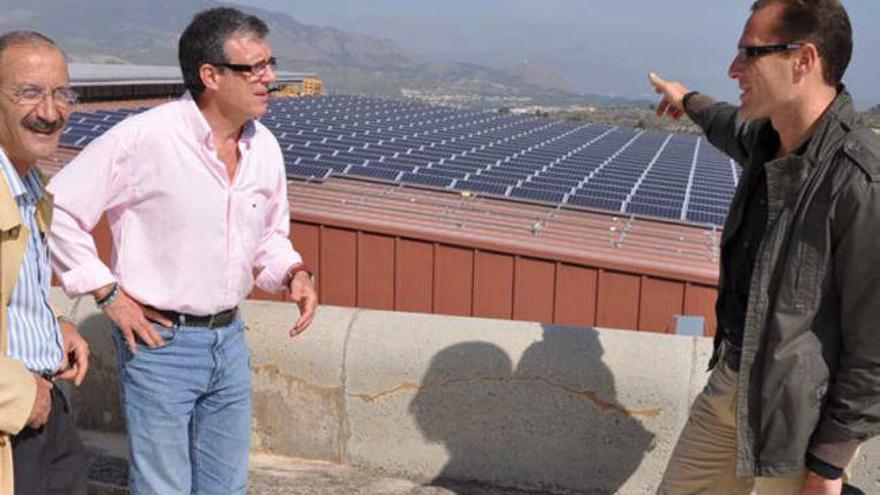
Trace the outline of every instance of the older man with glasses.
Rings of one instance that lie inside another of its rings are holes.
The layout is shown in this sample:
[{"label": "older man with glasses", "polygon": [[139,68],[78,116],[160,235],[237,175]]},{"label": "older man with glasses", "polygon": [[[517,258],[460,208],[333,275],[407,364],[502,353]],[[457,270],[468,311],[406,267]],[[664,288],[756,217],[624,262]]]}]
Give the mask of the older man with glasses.
[{"label": "older man with glasses", "polygon": [[86,494],[86,459],[66,397],[54,384],[55,379],[70,379],[79,385],[87,373],[89,348],[72,324],[59,322],[49,304],[51,273],[46,237],[52,216],[52,197],[43,189],[43,178],[36,166],[38,160],[54,153],[76,95],[70,88],[64,55],[51,39],[39,33],[19,31],[0,36],[0,495]]},{"label": "older man with glasses", "polygon": [[[115,326],[123,403],[131,451],[130,486],[134,494],[246,494],[251,422],[251,393],[248,351],[238,306],[256,284],[267,292],[285,291],[300,308],[300,316],[290,330],[291,337],[305,330],[314,316],[317,300],[308,269],[289,241],[289,210],[285,169],[279,144],[269,130],[256,120],[268,110],[270,84],[276,79],[266,26],[261,20],[231,8],[217,8],[198,13],[179,39],[179,59],[188,94],[181,98],[125,120],[94,141],[50,182],[58,209],[50,238],[54,264],[64,288],[71,294],[91,294]],[[89,233],[105,212],[111,226],[115,255],[110,269],[100,261]]]},{"label": "older man with glasses", "polygon": [[651,74],[652,85],[664,96],[656,112],[678,118],[685,113],[704,129],[707,139],[742,165],[744,170],[723,232],[717,313],[718,328],[708,384],[696,400],[658,491],[663,494],[751,494],[841,494],[843,470],[852,462],[860,443],[880,433],[880,235],[880,141],[857,121],[851,97],[841,82],[853,51],[850,20],[839,0],[758,0],[753,6],[728,73],[742,90],[738,109]]}]

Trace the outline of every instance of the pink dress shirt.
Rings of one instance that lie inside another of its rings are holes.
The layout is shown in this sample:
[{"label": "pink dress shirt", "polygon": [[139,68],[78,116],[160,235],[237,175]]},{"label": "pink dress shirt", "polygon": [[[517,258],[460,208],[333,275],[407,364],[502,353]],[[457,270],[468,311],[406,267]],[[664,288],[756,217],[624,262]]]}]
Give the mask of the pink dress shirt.
[{"label": "pink dress shirt", "polygon": [[[241,157],[234,181],[229,179],[226,168],[214,149],[211,128],[190,95],[126,119],[95,140],[54,177],[47,188],[55,195],[55,211],[49,240],[53,266],[68,294],[85,294],[115,281],[136,300],[159,309],[205,316],[237,306],[251,291],[254,283],[267,292],[278,293],[288,268],[302,261],[289,240],[289,211],[285,170],[279,145],[270,131],[257,121],[248,122],[239,141]],[[99,258],[90,232],[106,212],[112,234],[114,253],[110,269]]]}]

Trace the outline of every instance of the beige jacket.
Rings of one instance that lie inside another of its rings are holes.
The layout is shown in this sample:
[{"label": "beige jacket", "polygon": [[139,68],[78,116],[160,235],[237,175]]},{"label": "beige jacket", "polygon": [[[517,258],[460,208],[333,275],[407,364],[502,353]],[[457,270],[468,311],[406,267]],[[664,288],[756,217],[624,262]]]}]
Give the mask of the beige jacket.
[{"label": "beige jacket", "polygon": [[[21,431],[30,415],[36,394],[36,382],[31,374],[19,361],[8,358],[7,309],[9,298],[17,279],[26,248],[30,232],[22,223],[20,213],[6,180],[0,174],[0,495],[13,495],[13,480],[11,436]],[[47,191],[38,203],[36,217],[37,224],[40,232],[47,233],[51,223],[52,207],[52,197]]]}]

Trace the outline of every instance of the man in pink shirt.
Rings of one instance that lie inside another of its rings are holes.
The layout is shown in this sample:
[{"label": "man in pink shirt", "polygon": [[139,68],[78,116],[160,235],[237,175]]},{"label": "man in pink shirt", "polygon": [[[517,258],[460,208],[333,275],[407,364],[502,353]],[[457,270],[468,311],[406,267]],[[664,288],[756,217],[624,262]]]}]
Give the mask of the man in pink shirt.
[{"label": "man in pink shirt", "polygon": [[[300,306],[300,316],[289,333],[296,336],[310,324],[318,303],[309,272],[289,241],[288,195],[282,154],[275,137],[255,119],[267,112],[270,85],[275,79],[275,61],[265,38],[269,29],[261,20],[231,8],[215,8],[196,15],[179,40],[179,59],[188,94],[178,100],[129,118],[98,138],[52,180],[49,187],[56,197],[56,211],[50,239],[55,269],[68,294],[91,294],[119,331],[113,333],[119,355],[121,392],[131,447],[130,485],[134,494],[246,493],[251,404],[248,353],[237,308],[255,284],[267,292],[289,291],[289,298]],[[110,269],[99,260],[90,232],[105,212],[113,235],[114,257]]]}]

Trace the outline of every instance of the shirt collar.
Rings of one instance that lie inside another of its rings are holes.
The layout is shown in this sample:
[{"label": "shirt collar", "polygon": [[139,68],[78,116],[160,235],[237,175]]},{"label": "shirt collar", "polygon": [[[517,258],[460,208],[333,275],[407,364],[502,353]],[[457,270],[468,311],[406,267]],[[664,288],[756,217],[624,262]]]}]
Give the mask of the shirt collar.
[{"label": "shirt collar", "polygon": [[[187,122],[196,140],[210,149],[214,149],[213,136],[213,132],[190,92],[187,91],[181,98],[183,105],[184,118]],[[250,150],[252,140],[256,133],[256,125],[254,119],[250,119],[244,124],[239,142],[244,144]]]},{"label": "shirt collar", "polygon": [[[9,186],[11,194],[16,198],[27,195],[29,191],[27,186],[18,173],[7,156],[4,150],[0,149],[0,168]],[[30,177],[35,171],[31,170],[26,177]]]},{"label": "shirt collar", "polygon": [[26,199],[33,204],[35,204],[41,200],[45,193],[45,188],[39,172],[36,168],[32,168],[25,177],[24,184],[27,191]]}]

